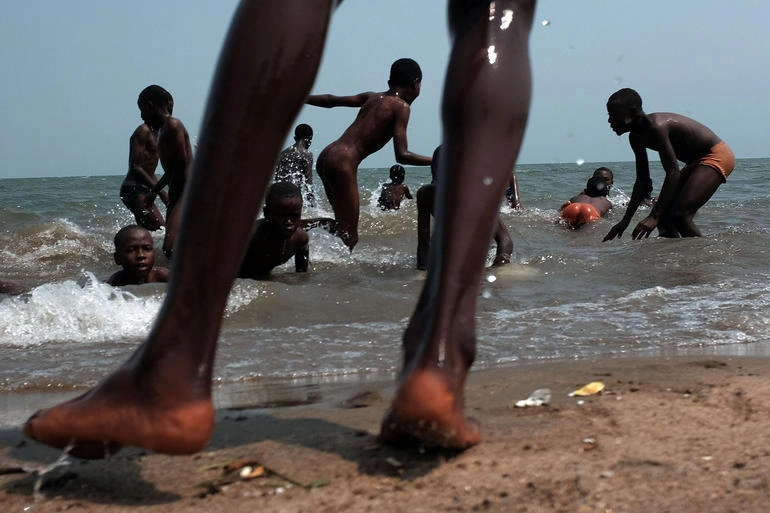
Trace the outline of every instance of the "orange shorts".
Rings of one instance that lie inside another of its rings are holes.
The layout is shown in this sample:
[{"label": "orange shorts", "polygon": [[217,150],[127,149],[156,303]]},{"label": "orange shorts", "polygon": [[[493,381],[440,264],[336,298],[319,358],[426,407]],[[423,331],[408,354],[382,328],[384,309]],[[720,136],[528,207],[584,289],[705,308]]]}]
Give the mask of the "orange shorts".
[{"label": "orange shorts", "polygon": [[728,145],[723,141],[721,141],[713,146],[708,154],[701,158],[687,165],[682,169],[682,173],[686,173],[691,169],[699,165],[704,165],[712,168],[718,171],[722,178],[722,182],[725,182],[727,178],[733,170],[735,166],[735,158],[734,154]]},{"label": "orange shorts", "polygon": [[569,222],[573,228],[577,228],[583,225],[594,221],[602,217],[593,205],[586,203],[569,203],[560,210],[561,218]]}]

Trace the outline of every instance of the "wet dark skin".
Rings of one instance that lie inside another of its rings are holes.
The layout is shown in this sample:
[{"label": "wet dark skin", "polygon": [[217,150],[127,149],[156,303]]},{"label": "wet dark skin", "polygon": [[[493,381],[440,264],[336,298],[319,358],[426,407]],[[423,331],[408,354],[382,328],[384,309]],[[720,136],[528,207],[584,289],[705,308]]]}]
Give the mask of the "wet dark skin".
[{"label": "wet dark skin", "polygon": [[123,268],[108,278],[107,283],[114,286],[138,285],[147,283],[168,282],[170,272],[166,268],[154,266],[155,258],[155,250],[151,236],[147,230],[143,228],[131,230],[122,236],[114,253],[115,263]]},{"label": "wet dark skin", "polygon": [[380,196],[378,200],[378,206],[383,210],[396,210],[400,209],[401,203],[404,198],[409,199],[414,199],[407,185],[399,183],[387,183],[383,184]]},{"label": "wet dark skin", "polygon": [[396,161],[403,165],[428,166],[431,158],[416,154],[408,150],[407,129],[411,105],[420,94],[420,81],[408,86],[393,86],[383,92],[363,92],[352,96],[312,95],[307,98],[307,104],[327,108],[343,106],[360,108],[355,120],[337,140],[326,147],[317,158],[316,170],[321,178],[328,199],[334,211],[336,223],[335,232],[352,251],[358,240],[359,207],[360,201],[357,180],[358,166],[364,158],[379,150],[392,139]]},{"label": "wet dark skin", "polygon": [[300,227],[300,222],[303,203],[301,197],[283,197],[277,199],[274,204],[265,205],[264,212],[265,217],[256,222],[253,235],[237,277],[255,279],[266,279],[273,268],[286,262],[294,256],[296,272],[307,272],[309,263],[309,238],[307,232]]},{"label": "wet dark skin", "polygon": [[[434,152],[431,166],[432,182],[420,187],[416,193],[418,216],[418,224],[417,269],[422,270],[427,270],[431,236],[430,225],[433,214],[436,194],[436,175],[438,167],[440,148],[437,148]],[[492,267],[503,265],[510,263],[513,251],[513,242],[507,228],[498,214],[495,224],[493,238],[496,244],[496,255],[492,263]],[[515,176],[511,180],[512,185]]]},{"label": "wet dark skin", "polygon": [[168,106],[162,105],[156,105],[151,102],[140,104],[143,119],[158,135],[158,153],[160,162],[164,170],[164,174],[146,197],[145,208],[150,209],[156,197],[164,187],[168,186],[168,198],[166,214],[166,230],[163,246],[163,253],[170,258],[172,253],[183,209],[179,208],[188,178],[192,161],[192,151],[188,133],[183,123],[178,119],[171,116]]},{"label": "wet dark skin", "polygon": [[[125,179],[147,186],[150,190],[157,184],[158,180],[155,173],[159,160],[159,156],[157,136],[146,122],[136,128],[130,139],[129,158],[129,168]],[[128,206],[134,215],[137,224],[149,230],[154,231],[159,229],[165,225],[165,219],[154,202],[149,205],[145,194],[138,194],[132,203]],[[164,191],[160,191],[159,195],[164,204],[168,204],[168,194]]]},{"label": "wet dark skin", "polygon": [[[288,0],[269,2],[243,0],[236,11],[214,77],[192,173],[183,207],[184,213],[175,249],[175,263],[164,304],[147,339],[124,364],[84,395],[37,413],[25,423],[25,435],[53,447],[73,446],[72,455],[97,458],[128,444],[167,454],[189,454],[205,449],[213,431],[214,419],[211,385],[219,332],[231,285],[240,267],[251,233],[252,223],[266,192],[279,151],[315,80],[334,4],[328,0]],[[403,338],[404,358],[395,396],[382,424],[380,436],[386,442],[411,441],[453,449],[463,449],[480,442],[479,425],[464,416],[464,383],[475,356],[476,340],[474,320],[481,277],[500,202],[516,160],[528,117],[531,84],[528,43],[535,3],[531,1],[495,1],[496,15],[490,16],[489,2],[453,0],[448,3],[452,49],[444,87],[442,143],[446,156],[441,165],[435,208],[436,220],[425,285]],[[489,41],[495,40],[496,59],[490,62]],[[511,23],[502,22],[505,13],[512,14]]]},{"label": "wet dark skin", "polygon": [[640,110],[608,104],[608,121],[613,131],[618,135],[629,133],[629,141],[635,156],[636,174],[632,195],[622,220],[611,228],[603,241],[619,238],[628,226],[635,212],[650,194],[650,176],[647,149],[651,149],[659,153],[662,166],[666,174],[659,196],[648,216],[637,224],[632,233],[632,238],[636,240],[648,237],[654,229],[658,228],[660,235],[666,237],[681,237],[700,236],[701,232],[693,222],[693,218],[700,207],[708,201],[722,183],[722,178],[718,171],[708,166],[698,164],[683,180],[678,161],[689,164],[708,154],[713,146],[722,140],[707,127],[688,117],[666,112],[647,114]]}]

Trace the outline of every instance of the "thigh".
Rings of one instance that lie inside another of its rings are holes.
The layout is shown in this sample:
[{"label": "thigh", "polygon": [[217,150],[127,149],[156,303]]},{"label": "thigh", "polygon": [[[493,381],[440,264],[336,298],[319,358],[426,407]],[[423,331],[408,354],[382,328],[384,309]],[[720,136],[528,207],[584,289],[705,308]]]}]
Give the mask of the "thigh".
[{"label": "thigh", "polygon": [[684,178],[684,182],[680,184],[672,206],[674,211],[683,212],[693,214],[711,198],[723,182],[723,178],[719,171],[709,166],[699,165],[689,171]]}]

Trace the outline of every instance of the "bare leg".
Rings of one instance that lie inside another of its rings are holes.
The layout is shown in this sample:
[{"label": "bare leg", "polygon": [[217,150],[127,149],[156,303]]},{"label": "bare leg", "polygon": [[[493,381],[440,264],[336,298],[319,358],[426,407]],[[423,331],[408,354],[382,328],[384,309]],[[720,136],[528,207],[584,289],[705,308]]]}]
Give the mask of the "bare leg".
[{"label": "bare leg", "polygon": [[322,180],[325,192],[335,215],[335,226],[334,233],[341,238],[344,244],[352,251],[358,241],[358,227],[360,211],[360,200],[357,182],[357,163],[352,163],[335,155],[334,147],[327,147],[319,156],[316,169]]},{"label": "bare leg", "polygon": [[699,208],[703,206],[713,195],[722,183],[722,178],[718,171],[708,166],[700,165],[689,171],[686,181],[681,187],[675,198],[671,211],[671,222],[682,237],[701,236],[701,232],[694,223],[693,219]]},{"label": "bare leg", "polygon": [[163,251],[167,258],[171,259],[176,238],[181,220],[181,216],[184,210],[182,204],[182,200],[180,200],[167,211],[167,218],[166,231],[163,243]]},{"label": "bare leg", "polygon": [[34,415],[25,426],[25,434],[39,441],[60,448],[73,441],[77,444],[72,454],[84,457],[103,457],[105,443],[112,451],[121,445],[134,445],[170,454],[192,453],[203,449],[211,436],[214,418],[211,396],[212,369],[221,321],[231,284],[239,268],[252,225],[259,208],[281,146],[313,82],[319,65],[333,0],[283,0],[279,2],[243,1],[237,9],[213,82],[198,151],[183,202],[183,218],[177,240],[174,270],[165,303],[149,338],[124,365],[85,395]]},{"label": "bare leg", "polygon": [[494,239],[496,243],[496,255],[492,265],[493,267],[508,264],[510,263],[513,251],[513,242],[507,229],[501,218],[498,216],[495,224]]},{"label": "bare leg", "polygon": [[468,371],[474,359],[476,346],[474,318],[480,278],[504,188],[508,184],[524,132],[529,107],[531,82],[528,52],[528,39],[535,4],[533,0],[505,1],[451,0],[449,17],[454,39],[445,85],[443,105],[443,140],[438,183],[438,199],[428,275],[419,302],[404,336],[405,359],[399,389],[382,426],[381,437],[388,441],[415,439],[427,444],[462,449],[480,442],[478,424],[463,417],[463,390]]}]

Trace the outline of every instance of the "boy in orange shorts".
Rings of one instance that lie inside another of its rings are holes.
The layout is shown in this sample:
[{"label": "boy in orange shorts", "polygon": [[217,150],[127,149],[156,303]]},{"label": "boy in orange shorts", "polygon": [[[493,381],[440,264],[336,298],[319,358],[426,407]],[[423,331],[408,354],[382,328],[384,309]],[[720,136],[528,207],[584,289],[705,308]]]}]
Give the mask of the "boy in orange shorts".
[{"label": "boy in orange shorts", "polygon": [[[701,232],[693,222],[694,215],[712,196],[733,170],[735,166],[735,157],[729,146],[707,127],[690,118],[677,114],[665,112],[646,114],[642,109],[642,99],[634,89],[624,88],[611,95],[607,103],[608,121],[613,131],[619,135],[629,132],[629,141],[636,159],[636,179],[630,201],[623,219],[613,227],[603,240],[605,241],[620,237],[649,190],[650,179],[647,148],[658,151],[666,176],[658,198],[649,215],[636,226],[632,233],[632,239],[647,238],[656,227],[662,237],[683,237],[700,236]],[[680,170],[678,161],[685,162],[685,167]]]},{"label": "boy in orange shorts", "polygon": [[602,217],[612,208],[612,204],[606,197],[609,191],[609,187],[603,177],[599,176],[593,176],[588,181],[584,190],[579,194],[572,198],[560,207],[560,217],[569,223],[572,228],[577,229],[583,225],[594,221]]}]

